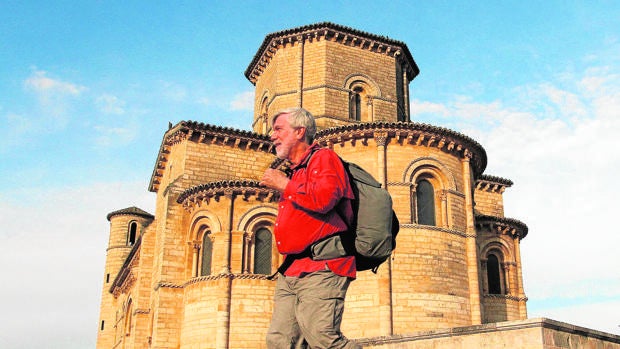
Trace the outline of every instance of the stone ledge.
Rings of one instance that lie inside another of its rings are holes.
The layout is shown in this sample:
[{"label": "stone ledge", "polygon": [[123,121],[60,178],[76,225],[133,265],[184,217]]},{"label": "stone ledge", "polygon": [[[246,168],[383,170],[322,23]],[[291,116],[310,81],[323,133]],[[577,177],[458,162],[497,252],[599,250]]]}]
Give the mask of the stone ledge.
[{"label": "stone ledge", "polygon": [[[360,339],[355,341],[365,348],[392,348],[396,349],[415,348],[467,348],[468,342],[465,338],[470,337],[469,344],[477,341],[477,348],[489,349],[494,348],[518,348],[525,347],[530,348],[534,347],[543,348],[582,348],[584,343],[592,342],[592,349],[601,347],[612,349],[620,348],[620,336],[586,328],[546,318],[537,318],[524,320],[510,321],[469,326],[433,330],[401,335]],[[543,330],[549,330],[565,336],[572,336],[573,340],[565,339],[562,346],[557,346],[558,336],[546,335]],[[529,344],[525,346],[519,346],[514,340],[520,336],[525,336]],[[532,342],[535,342],[541,346],[532,346]],[[530,332],[531,329],[540,331]],[[593,342],[598,342],[598,346]]]}]

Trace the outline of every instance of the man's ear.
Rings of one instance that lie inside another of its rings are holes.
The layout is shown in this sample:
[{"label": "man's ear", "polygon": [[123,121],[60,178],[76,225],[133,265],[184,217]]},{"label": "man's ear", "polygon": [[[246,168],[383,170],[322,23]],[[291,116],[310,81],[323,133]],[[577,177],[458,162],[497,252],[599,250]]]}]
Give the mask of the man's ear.
[{"label": "man's ear", "polygon": [[303,140],[305,139],[306,129],[305,127],[299,127],[295,129],[295,134],[297,139],[299,140]]}]

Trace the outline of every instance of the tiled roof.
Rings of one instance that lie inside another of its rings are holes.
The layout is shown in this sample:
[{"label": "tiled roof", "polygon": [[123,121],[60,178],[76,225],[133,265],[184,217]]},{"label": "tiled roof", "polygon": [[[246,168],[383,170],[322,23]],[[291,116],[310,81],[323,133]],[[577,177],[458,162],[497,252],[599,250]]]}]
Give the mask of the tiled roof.
[{"label": "tiled roof", "polygon": [[498,226],[510,228],[511,232],[517,235],[521,239],[525,237],[528,233],[528,228],[526,224],[516,219],[504,217],[500,217],[488,215],[476,215],[475,218],[476,224],[493,224]]},{"label": "tiled roof", "polygon": [[509,187],[513,185],[514,184],[511,180],[496,176],[489,175],[485,174],[484,174],[477,180],[480,181],[484,181],[491,182],[503,185],[507,187]]},{"label": "tiled roof", "polygon": [[113,216],[122,215],[133,215],[153,219],[154,217],[153,215],[137,207],[133,206],[131,207],[130,207],[111,212],[107,216],[107,220],[109,221]]},{"label": "tiled roof", "polygon": [[410,66],[410,80],[419,74],[419,69],[413,58],[407,46],[404,42],[392,39],[388,37],[374,34],[362,31],[349,27],[329,22],[321,22],[319,23],[311,24],[271,33],[266,36],[256,54],[244,73],[248,80],[253,81],[253,72],[274,40],[281,38],[288,38],[293,41],[296,41],[298,36],[307,36],[310,38],[314,38],[318,36],[332,36],[338,33],[342,33],[341,37],[358,38],[365,39],[374,42],[383,46],[394,47],[403,53]]}]

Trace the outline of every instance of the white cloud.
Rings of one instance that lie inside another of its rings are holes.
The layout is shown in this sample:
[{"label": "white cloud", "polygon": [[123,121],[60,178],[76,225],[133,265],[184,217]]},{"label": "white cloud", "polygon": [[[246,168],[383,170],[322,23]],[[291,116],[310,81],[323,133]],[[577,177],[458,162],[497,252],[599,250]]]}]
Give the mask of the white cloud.
[{"label": "white cloud", "polygon": [[411,111],[412,117],[414,120],[416,115],[425,114],[431,114],[435,116],[441,118],[450,116],[450,108],[442,104],[425,101],[414,100],[412,103],[413,106]]},{"label": "white cloud", "polygon": [[125,113],[125,102],[117,97],[113,95],[108,94],[104,94],[96,98],[95,102],[100,111],[106,114],[110,114],[121,115]]},{"label": "white cloud", "polygon": [[163,88],[162,95],[167,99],[176,102],[184,102],[188,94],[187,89],[185,86],[173,82],[165,81],[160,81],[162,90]]},{"label": "white cloud", "polygon": [[[0,289],[0,299],[6,300],[2,306],[3,315],[0,319],[1,334],[0,341],[2,348],[42,348],[53,342],[57,348],[89,348],[95,347],[101,290],[103,283],[105,251],[108,242],[109,226],[105,216],[109,212],[132,206],[136,206],[153,213],[155,196],[146,191],[146,183],[101,183],[86,187],[73,187],[50,189],[22,189],[0,200],[0,263],[3,267],[3,285]],[[37,328],[37,335],[32,335],[32,328]],[[24,317],[23,314],[37,314],[33,317]]]},{"label": "white cloud", "polygon": [[95,138],[95,142],[98,146],[105,147],[120,147],[125,145],[131,142],[136,138],[137,134],[137,129],[130,127],[117,127],[95,126],[94,128],[98,135]]},{"label": "white cloud", "polygon": [[42,115],[36,118],[47,128],[52,129],[61,129],[66,126],[69,120],[68,110],[72,105],[72,100],[88,89],[86,87],[76,84],[47,76],[47,72],[40,70],[35,70],[24,82],[25,90],[33,92],[37,96],[39,104],[42,109]]},{"label": "white cloud", "polygon": [[47,72],[40,70],[34,70],[30,77],[26,79],[24,83],[25,87],[38,93],[45,94],[75,95],[78,95],[86,89],[85,87],[75,84],[57,79],[54,79],[47,76]]},{"label": "white cloud", "polygon": [[202,105],[205,106],[210,106],[211,104],[211,100],[207,97],[203,97],[198,99],[197,103]]},{"label": "white cloud", "polygon": [[254,110],[254,91],[248,91],[236,95],[230,104],[230,109],[234,111],[239,110]]}]

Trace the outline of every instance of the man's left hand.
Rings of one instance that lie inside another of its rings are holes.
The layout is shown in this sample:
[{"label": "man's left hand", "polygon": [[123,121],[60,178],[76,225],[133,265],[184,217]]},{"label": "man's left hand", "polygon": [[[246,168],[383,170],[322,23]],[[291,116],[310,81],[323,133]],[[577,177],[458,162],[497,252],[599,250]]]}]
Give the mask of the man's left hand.
[{"label": "man's left hand", "polygon": [[265,172],[259,184],[278,191],[283,193],[287,185],[290,180],[282,171],[274,169],[268,168]]}]

